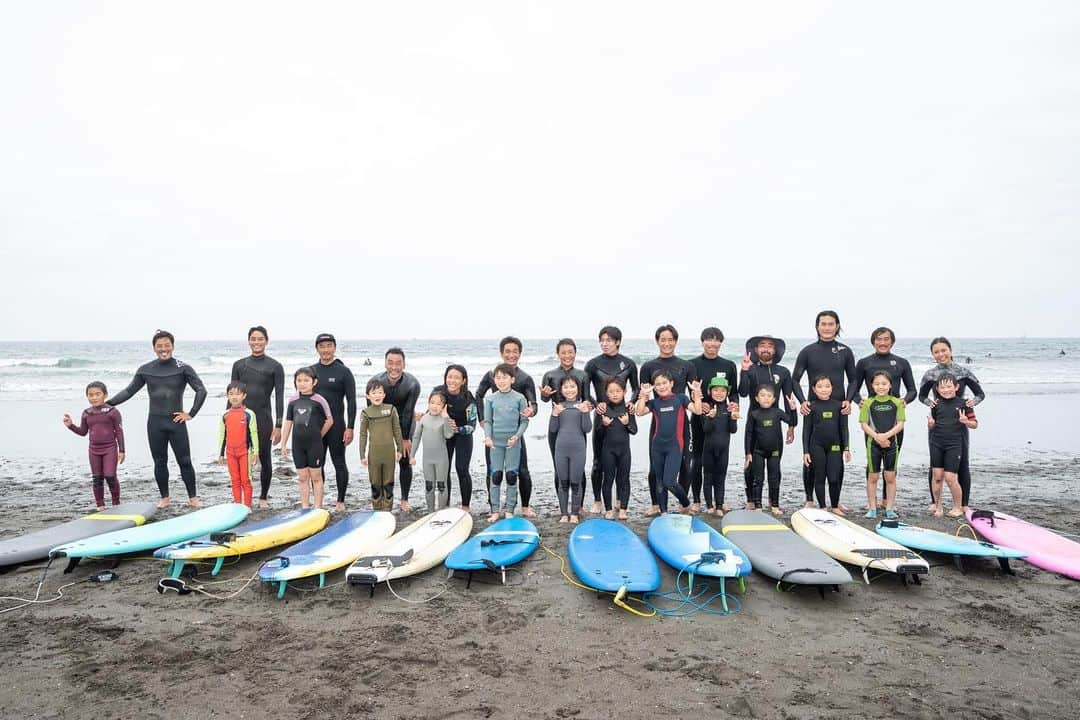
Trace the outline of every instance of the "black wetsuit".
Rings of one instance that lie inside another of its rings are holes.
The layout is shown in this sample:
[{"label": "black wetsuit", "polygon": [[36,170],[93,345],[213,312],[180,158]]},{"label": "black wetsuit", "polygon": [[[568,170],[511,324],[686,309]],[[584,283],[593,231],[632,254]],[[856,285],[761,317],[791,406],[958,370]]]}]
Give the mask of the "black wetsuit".
[{"label": "black wetsuit", "polygon": [[[949,399],[939,399],[937,403],[929,412],[936,424],[929,430],[928,435],[931,468],[943,468],[946,472],[958,474],[963,456],[968,428],[960,422],[959,415],[962,410],[967,418],[975,418],[974,411],[966,405],[965,399],[958,395]],[[968,505],[970,487],[961,487],[963,494],[963,506]]]},{"label": "black wetsuit", "polygon": [[847,418],[841,414],[841,401],[833,399],[823,401],[816,398],[811,401],[811,413],[804,418],[803,433],[803,452],[811,456],[811,484],[805,488],[807,501],[812,501],[816,497],[819,507],[825,508],[825,490],[827,481],[829,498],[832,509],[839,506],[844,471],[843,452],[849,450],[849,436]]},{"label": "black wetsuit", "polygon": [[[456,425],[455,433],[447,442],[448,459],[452,462],[458,476],[462,505],[469,506],[471,502],[472,487],[470,465],[474,444],[473,436],[478,419],[476,402],[471,392],[460,392],[456,395],[451,394],[444,385],[438,385],[433,392],[442,392],[447,399],[447,413]],[[449,489],[449,468],[447,481]]]},{"label": "black wetsuit", "polygon": [[[973,395],[973,404],[977,406],[985,399],[985,394],[976,376],[966,367],[954,363],[944,367],[939,363],[927,370],[920,381],[918,399],[925,405],[931,405],[930,393],[937,399],[936,384],[939,377],[947,372],[955,376],[958,384],[956,396],[961,398],[969,388]],[[970,497],[971,477],[969,461],[969,433],[966,426],[961,426],[963,430],[963,438],[962,455],[958,472],[958,482],[962,488],[966,506]],[[932,498],[932,470],[928,475]]]},{"label": "black wetsuit", "polygon": [[[630,436],[637,433],[637,423],[635,413],[622,404],[616,405],[608,403],[605,417],[612,418],[613,422],[605,428],[604,439],[602,443],[600,460],[603,476],[602,489],[602,499],[606,510],[612,510],[612,486],[615,486],[615,495],[622,510],[627,510],[630,496],[630,481],[631,457]],[[623,425],[620,418],[628,415],[629,420],[627,425]],[[598,415],[596,424],[604,424]]]},{"label": "black wetsuit", "polygon": [[[520,461],[518,479],[519,497],[523,507],[529,507],[532,487],[531,476],[527,462],[527,444],[523,436],[520,440]],[[511,389],[523,395],[535,412],[537,405],[537,396],[535,384],[532,378],[520,368],[516,368]],[[483,400],[486,394],[495,389],[493,371],[488,371],[481,380],[478,386],[476,394],[476,402],[479,422],[483,423]],[[490,489],[491,470],[490,465],[490,450],[485,447],[485,460],[488,467],[486,475]]]},{"label": "black wetsuit", "polygon": [[[420,395],[421,388],[417,378],[405,371],[395,386],[391,385],[387,373],[383,372],[373,378],[382,384],[386,392],[384,402],[393,406],[397,409],[403,439],[411,440],[415,414],[415,407]],[[402,453],[402,457],[398,463],[402,500],[408,501],[412,478],[412,466],[409,461],[408,453]],[[416,453],[418,449],[414,448],[412,452]],[[370,406],[370,400],[366,404]]]},{"label": "black wetsuit", "polygon": [[793,413],[782,411],[775,405],[769,408],[754,408],[749,411],[747,419],[744,440],[745,453],[751,456],[750,480],[746,485],[747,500],[757,508],[762,508],[762,495],[767,469],[770,505],[778,508],[781,481],[780,468],[785,434],[780,423],[790,423]]},{"label": "black wetsuit", "polygon": [[[585,366],[585,373],[592,385],[593,397],[598,399],[607,397],[607,385],[612,378],[622,380],[627,389],[624,402],[631,403],[635,401],[639,390],[638,369],[636,363],[628,357],[622,354],[610,355],[601,354],[589,360]],[[601,422],[594,423],[592,438],[593,460],[591,472],[591,482],[594,500],[601,499],[604,474],[601,459],[603,445],[606,429]]]},{"label": "black wetsuit", "polygon": [[[749,410],[759,409],[756,396],[758,388],[764,385],[772,386],[775,394],[775,407],[788,407],[788,417],[786,421],[792,428],[798,425],[798,410],[788,405],[788,397],[793,394],[791,374],[787,368],[775,363],[765,364],[755,359],[749,370],[743,371],[740,375],[738,391],[739,396],[749,398]],[[750,502],[750,491],[754,486],[753,466],[744,469],[744,481]]]},{"label": "black wetsuit", "polygon": [[[855,383],[855,361],[852,349],[836,340],[826,341],[818,340],[800,350],[792,373],[793,392],[800,403],[807,401],[800,383],[805,372],[808,377],[808,388],[807,395],[814,397],[812,386],[818,375],[825,375],[830,379],[832,387],[831,398],[842,401],[847,400],[847,386]],[[813,489],[814,481],[812,469],[803,465],[804,487]],[[843,416],[842,420],[846,423],[849,416]],[[807,500],[813,499],[808,495]]]},{"label": "black wetsuit", "polygon": [[702,354],[690,361],[694,367],[698,378],[702,381],[702,391],[704,395],[701,416],[691,416],[690,428],[691,432],[691,487],[693,502],[698,504],[701,499],[701,491],[703,479],[703,455],[704,439],[703,424],[705,415],[712,404],[708,394],[708,385],[711,380],[718,377],[726,379],[729,385],[729,399],[734,402],[738,401],[737,392],[738,382],[736,365],[730,360],[719,356],[711,359]]},{"label": "black wetsuit", "polygon": [[[541,388],[548,387],[555,391],[552,395],[545,397],[541,391],[540,399],[547,402],[563,403],[565,399],[561,392],[561,386],[564,379],[569,377],[574,380],[578,391],[577,402],[592,401],[589,392],[589,381],[584,371],[575,367],[567,371],[561,365],[555,369],[547,371],[542,377]],[[555,445],[556,439],[555,434],[549,432],[547,437],[553,463],[555,459]],[[556,469],[554,480],[557,493],[559,480]],[[582,481],[584,488],[584,477]]]},{"label": "black wetsuit", "polygon": [[325,466],[325,456],[328,452],[334,467],[337,489],[337,502],[344,502],[349,481],[349,477],[344,440],[344,431],[354,429],[357,410],[355,380],[351,370],[339,359],[335,358],[329,365],[317,361],[312,367],[318,378],[315,392],[323,397],[331,409],[333,424],[322,440],[324,447],[323,465]]},{"label": "black wetsuit", "polygon": [[[703,477],[704,500],[708,508],[719,508],[724,504],[726,476],[729,465],[729,452],[731,436],[737,432],[738,421],[731,415],[725,402],[722,407],[714,402],[716,414],[714,418],[703,413],[701,417],[701,428],[697,436],[700,447],[697,457]],[[692,422],[698,416],[692,416]]]},{"label": "black wetsuit", "polygon": [[[901,382],[906,391],[902,398],[905,405],[914,402],[917,396],[917,389],[909,361],[892,353],[881,354],[875,353],[858,360],[856,364],[855,377],[848,387],[848,399],[854,403],[861,403],[860,389],[864,387],[868,398],[873,398],[876,394],[872,387],[872,380],[875,373],[883,370],[889,374],[891,382],[891,395],[900,398]],[[903,444],[904,432],[902,429],[892,440],[891,451],[897,456]],[[887,487],[882,484],[882,498],[886,497]],[[882,450],[878,445],[878,450],[871,449],[872,453]]]},{"label": "black wetsuit", "polygon": [[[642,365],[640,373],[640,382],[651,384],[655,373],[664,370],[669,371],[673,381],[672,394],[687,394],[687,386],[689,382],[697,379],[696,370],[691,363],[676,356],[658,357],[648,361]],[[690,466],[690,424],[686,423],[681,426],[683,435],[681,446],[683,454],[678,473],[678,482],[684,494],[689,492],[691,483]],[[657,500],[661,488],[657,481],[657,472],[662,470],[653,466],[652,433],[650,439],[650,466],[648,477],[650,496],[654,505],[658,504]]]},{"label": "black wetsuit", "polygon": [[[282,365],[277,361],[264,354],[260,356],[250,356],[236,361],[232,367],[231,381],[243,382],[246,386],[247,397],[245,401],[246,407],[255,413],[259,438],[260,483],[260,500],[266,500],[273,473],[272,449],[270,440],[273,429],[281,427],[284,413],[284,371]],[[274,392],[274,413],[271,412],[271,396]]]},{"label": "black wetsuit", "polygon": [[201,380],[193,369],[178,359],[171,358],[167,360],[156,359],[141,366],[128,386],[106,401],[111,406],[120,405],[146,385],[149,398],[149,408],[147,422],[147,437],[154,463],[154,475],[161,497],[169,497],[169,472],[167,462],[168,447],[172,447],[189,498],[197,496],[195,471],[192,463],[187,425],[173,420],[175,414],[183,411],[183,397],[186,386],[190,386],[196,393],[189,414],[192,418],[198,413],[208,394]]}]

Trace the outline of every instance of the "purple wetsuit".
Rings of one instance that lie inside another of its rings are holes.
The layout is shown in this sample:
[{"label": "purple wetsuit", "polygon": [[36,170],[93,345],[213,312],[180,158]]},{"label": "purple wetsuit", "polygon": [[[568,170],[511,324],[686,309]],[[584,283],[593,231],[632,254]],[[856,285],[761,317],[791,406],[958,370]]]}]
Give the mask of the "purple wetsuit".
[{"label": "purple wetsuit", "polygon": [[89,459],[93,481],[93,488],[95,499],[99,507],[104,504],[104,481],[108,481],[112,503],[119,504],[120,489],[117,478],[118,453],[125,453],[122,420],[119,410],[106,404],[100,407],[90,407],[83,411],[80,424],[70,426],[70,430],[80,436],[89,435]]}]

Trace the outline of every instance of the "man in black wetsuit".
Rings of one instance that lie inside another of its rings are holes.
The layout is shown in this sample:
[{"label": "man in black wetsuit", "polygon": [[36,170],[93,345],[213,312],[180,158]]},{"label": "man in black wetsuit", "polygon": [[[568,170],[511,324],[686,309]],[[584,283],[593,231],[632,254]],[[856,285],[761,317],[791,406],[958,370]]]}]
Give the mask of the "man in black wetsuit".
[{"label": "man in black wetsuit", "polygon": [[[811,411],[808,396],[812,396],[812,386],[815,378],[821,375],[828,376],[832,384],[831,398],[841,402],[842,420],[846,422],[851,411],[851,405],[847,396],[847,386],[855,381],[855,361],[852,349],[836,340],[841,328],[838,314],[832,310],[825,310],[818,313],[815,324],[818,340],[802,349],[797,356],[792,376],[794,393],[800,404],[799,414],[808,415]],[[806,507],[814,507],[814,484],[812,468],[803,465],[804,486],[806,497]],[[802,392],[801,381],[804,374],[808,377],[807,393]],[[848,509],[841,505],[839,509],[843,512]]]},{"label": "man in black wetsuit", "polygon": [[[246,406],[255,413],[259,437],[260,489],[258,508],[268,508],[267,497],[273,473],[272,446],[279,444],[284,411],[284,372],[281,364],[267,355],[268,333],[264,326],[253,326],[248,333],[248,341],[251,355],[236,361],[232,367],[231,380],[245,383],[247,389]],[[274,413],[271,412],[271,394],[274,394]]]},{"label": "man in black wetsuit", "polygon": [[[192,507],[201,507],[197,492],[195,471],[191,459],[189,438],[186,424],[198,413],[208,394],[201,380],[191,367],[173,357],[174,337],[168,331],[158,330],[153,337],[152,343],[157,359],[140,366],[129,386],[106,401],[111,406],[117,406],[129,399],[145,385],[149,398],[149,409],[147,421],[147,437],[154,463],[154,474],[161,498],[158,507],[163,508],[170,504],[167,453],[171,445]],[[194,401],[189,411],[185,412],[182,407],[184,391],[188,385],[195,391]]]},{"label": "man in black wetsuit", "polygon": [[[588,404],[590,412],[592,407],[588,378],[583,370],[573,367],[576,360],[576,344],[572,338],[564,338],[557,341],[556,353],[561,365],[544,373],[539,390],[543,402],[563,403],[565,399],[560,390],[563,380],[568,377],[573,379],[577,387],[577,404]],[[555,458],[555,434],[548,432],[548,442],[553,462]],[[559,482],[556,468],[555,479],[556,492],[558,495]],[[581,487],[585,488],[583,476]],[[594,512],[598,511],[594,505]]]},{"label": "man in black wetsuit", "polygon": [[[522,394],[529,405],[522,415],[529,419],[537,413],[537,395],[534,381],[530,376],[518,367],[522,349],[521,340],[513,336],[506,336],[500,342],[500,355],[503,362],[516,368],[512,385],[512,389]],[[519,491],[522,515],[526,517],[536,517],[536,513],[530,508],[531,490],[531,476],[527,463],[527,445],[525,438],[521,438],[520,466],[518,475]],[[479,423],[484,422],[484,411],[483,400],[486,394],[495,388],[493,371],[488,371],[481,380],[475,395]],[[487,465],[486,480],[490,485],[490,451],[485,447],[485,460]]]},{"label": "man in black wetsuit", "polygon": [[401,489],[400,507],[404,513],[411,510],[408,500],[412,479],[412,466],[409,461],[415,409],[421,390],[418,380],[405,370],[405,353],[400,347],[392,347],[384,354],[385,371],[371,378],[382,384],[385,390],[384,403],[397,408],[403,441],[403,452],[399,464],[399,474]]},{"label": "man in black wetsuit", "polygon": [[[892,353],[892,348],[895,343],[895,334],[889,327],[877,327],[872,333],[869,339],[876,352],[858,360],[855,369],[855,376],[848,388],[847,396],[849,401],[861,404],[865,400],[860,397],[860,389],[865,386],[867,398],[872,398],[875,394],[871,386],[872,379],[877,372],[882,371],[887,372],[891,380],[891,395],[901,399],[905,406],[916,400],[918,392],[909,361]],[[902,429],[893,439],[897,453],[902,448],[904,432]],[[882,482],[882,497],[886,497],[886,485]],[[905,394],[901,397],[901,383],[906,390]]]},{"label": "man in black wetsuit", "polygon": [[331,410],[333,425],[323,438],[324,448],[323,465],[325,469],[325,456],[328,451],[335,470],[337,490],[336,512],[343,511],[349,478],[345,449],[353,440],[356,412],[356,393],[354,376],[341,360],[335,358],[336,340],[331,333],[322,333],[316,337],[315,345],[320,361],[312,366],[319,380],[314,391],[325,399]]},{"label": "man in black wetsuit", "polygon": [[[746,343],[744,355],[742,361],[738,392],[740,396],[749,398],[749,410],[756,410],[759,406],[756,398],[758,386],[769,385],[773,387],[776,400],[775,407],[785,409],[789,418],[789,425],[785,440],[786,445],[794,442],[795,431],[798,415],[795,408],[791,375],[789,370],[779,364],[787,350],[784,340],[767,335],[751,337]],[[752,470],[747,466],[744,470],[744,481],[748,500],[746,508],[753,509],[754,484]]]},{"label": "man in black wetsuit", "polygon": [[[636,401],[639,388],[638,369],[636,363],[628,357],[620,353],[622,334],[620,328],[613,326],[604,326],[598,333],[601,354],[589,360],[585,366],[584,372],[591,383],[597,411],[601,416],[607,413],[606,393],[609,380],[618,379],[629,385],[624,400],[629,409]],[[605,430],[603,422],[595,422],[592,434],[593,464],[591,471],[591,481],[594,498],[593,513],[599,512],[602,507],[601,499],[603,480],[603,470],[601,461]]]},{"label": "man in black wetsuit", "polygon": [[[714,378],[726,379],[730,388],[737,389],[737,369],[734,362],[718,355],[724,339],[724,333],[717,327],[707,327],[701,333],[702,354],[690,360],[695,370],[698,379],[702,380],[702,387],[706,389]],[[691,483],[692,497],[691,512],[699,512],[703,475],[702,462],[704,441],[703,418],[709,411],[711,402],[707,393],[702,403],[702,415],[691,415],[690,427],[691,433]],[[727,404],[737,406],[737,394]]]},{"label": "man in black wetsuit", "polygon": [[[679,336],[678,331],[671,324],[659,326],[654,334],[659,353],[658,357],[648,361],[642,365],[639,377],[641,384],[652,384],[654,373],[664,369],[670,373],[673,381],[673,394],[685,393],[688,383],[698,379],[695,367],[689,362],[674,355]],[[678,477],[679,484],[685,492],[690,489],[690,450],[689,423],[683,423],[683,452]],[[650,466],[648,481],[652,505],[646,516],[656,515],[661,511],[657,502],[658,492],[656,477],[656,469]],[[650,431],[650,458],[652,454],[651,444],[652,431]]]}]

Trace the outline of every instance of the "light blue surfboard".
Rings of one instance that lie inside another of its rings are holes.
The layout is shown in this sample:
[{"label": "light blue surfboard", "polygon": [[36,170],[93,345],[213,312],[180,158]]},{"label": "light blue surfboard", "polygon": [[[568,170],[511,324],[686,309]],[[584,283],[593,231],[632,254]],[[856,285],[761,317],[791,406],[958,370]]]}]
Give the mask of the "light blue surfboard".
[{"label": "light blue surfboard", "polygon": [[747,576],[752,570],[750,561],[743,552],[719,532],[699,518],[688,515],[665,514],[656,518],[650,524],[648,531],[648,543],[658,557],[677,570],[691,574],[722,578]]},{"label": "light blue surfboard", "polygon": [[627,527],[612,520],[602,519],[590,519],[580,524],[571,534],[568,545],[568,556],[571,567],[582,583],[597,590],[616,592],[623,588],[628,592],[652,592],[659,588],[661,579],[659,568],[655,558],[646,545]]},{"label": "light blue surfboard", "polygon": [[876,531],[880,535],[911,549],[938,553],[953,556],[958,569],[964,571],[959,557],[982,557],[998,559],[1004,571],[1009,572],[1007,563],[1008,559],[1026,558],[1028,553],[1013,548],[997,545],[988,541],[958,536],[893,520],[888,520],[877,523]]},{"label": "light blue surfboard", "polygon": [[207,534],[229,529],[243,521],[250,514],[250,508],[243,504],[229,503],[200,509],[177,517],[136,527],[107,533],[53,548],[50,552],[50,557],[68,557],[73,561],[68,568],[67,572],[83,557],[105,557],[151,550]]},{"label": "light blue surfboard", "polygon": [[444,564],[450,571],[459,570],[466,571],[489,570],[501,572],[505,584],[505,568],[515,565],[530,556],[538,548],[540,539],[536,526],[526,518],[514,516],[497,522],[474,536],[450,553]]}]

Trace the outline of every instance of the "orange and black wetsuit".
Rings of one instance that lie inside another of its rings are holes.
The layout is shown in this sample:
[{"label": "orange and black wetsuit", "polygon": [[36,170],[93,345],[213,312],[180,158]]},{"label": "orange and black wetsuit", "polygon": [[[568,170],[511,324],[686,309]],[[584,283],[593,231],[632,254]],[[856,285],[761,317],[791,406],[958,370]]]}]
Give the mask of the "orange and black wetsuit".
[{"label": "orange and black wetsuit", "polygon": [[230,474],[233,498],[234,502],[252,506],[252,488],[250,476],[251,457],[259,457],[259,440],[257,419],[253,411],[241,405],[230,409],[224,413],[219,424],[219,455],[226,458]]}]

